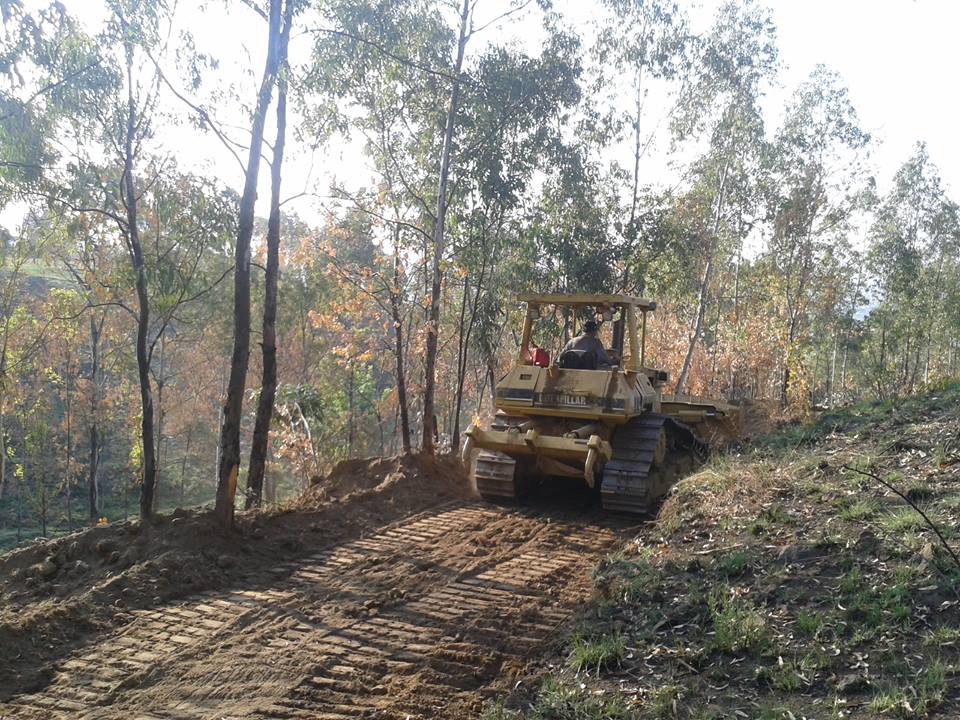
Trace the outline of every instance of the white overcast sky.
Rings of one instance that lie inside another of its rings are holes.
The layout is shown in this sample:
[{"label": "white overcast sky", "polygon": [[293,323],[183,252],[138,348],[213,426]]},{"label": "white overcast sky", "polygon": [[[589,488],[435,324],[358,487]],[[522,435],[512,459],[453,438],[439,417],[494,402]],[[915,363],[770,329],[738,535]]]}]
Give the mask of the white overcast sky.
[{"label": "white overcast sky", "polygon": [[782,79],[789,88],[801,81],[819,61],[838,72],[846,84],[863,126],[878,141],[873,153],[882,187],[886,186],[898,166],[908,157],[917,141],[925,141],[955,199],[960,188],[960,126],[960,95],[957,91],[956,74],[960,67],[960,2],[953,0],[777,0],[770,3],[778,29],[781,58],[786,67]]},{"label": "white overcast sky", "polygon": [[[881,192],[888,187],[896,168],[908,158],[916,141],[925,141],[953,197],[960,195],[960,99],[954,75],[960,67],[960,0],[767,0],[777,27],[781,63],[780,86],[769,91],[764,103],[769,125],[774,126],[785,98],[820,62],[839,73],[860,116],[861,126],[875,138],[871,157]],[[221,72],[237,85],[238,100],[247,106],[252,102],[263,61],[263,23],[238,0],[208,3],[205,10],[187,0],[179,5],[199,44],[221,57]],[[285,165],[285,196],[309,189],[322,193],[334,176],[352,185],[369,182],[373,173],[355,144],[329,146],[313,157],[293,149]],[[169,130],[161,141],[182,165],[218,175],[226,183],[239,191],[243,180],[236,162],[211,138],[198,137],[190,128]],[[103,0],[63,0],[64,5],[93,29],[103,16]],[[576,24],[588,23],[597,5],[591,0],[555,0],[556,6]],[[696,29],[705,29],[721,0],[680,1],[690,13]],[[315,198],[302,198],[290,206],[310,221],[323,214]],[[646,182],[670,182],[672,178],[656,176],[667,171],[661,159],[648,162]],[[521,20],[503,31],[536,38],[536,30]],[[260,211],[266,215],[269,175],[265,167],[261,174]],[[291,50],[295,57],[307,57],[310,35],[300,35]],[[482,0],[478,6],[490,16],[507,5],[505,0]],[[243,125],[242,114],[221,121]],[[30,0],[30,5],[45,4],[43,0]]]}]

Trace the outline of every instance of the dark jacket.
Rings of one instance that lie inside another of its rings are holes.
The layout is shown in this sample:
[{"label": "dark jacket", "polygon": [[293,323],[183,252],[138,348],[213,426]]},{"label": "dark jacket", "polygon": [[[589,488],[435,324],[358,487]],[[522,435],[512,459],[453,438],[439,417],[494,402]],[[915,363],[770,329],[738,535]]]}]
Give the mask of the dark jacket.
[{"label": "dark jacket", "polygon": [[609,365],[613,364],[610,358],[606,352],[601,341],[597,336],[584,333],[572,339],[566,344],[561,353],[571,350],[592,351],[596,354],[598,365]]}]

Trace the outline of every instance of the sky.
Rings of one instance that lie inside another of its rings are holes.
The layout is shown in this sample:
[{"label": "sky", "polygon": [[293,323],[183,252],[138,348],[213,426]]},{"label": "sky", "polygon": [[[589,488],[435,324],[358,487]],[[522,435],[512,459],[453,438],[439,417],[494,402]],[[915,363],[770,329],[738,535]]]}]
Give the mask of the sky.
[{"label": "sky", "polygon": [[802,80],[819,61],[838,72],[845,83],[864,128],[878,141],[873,153],[881,189],[887,186],[896,168],[909,157],[916,142],[924,140],[955,200],[960,192],[960,94],[956,90],[956,73],[960,66],[960,42],[956,36],[960,23],[960,3],[955,0],[774,0],[770,4],[778,31],[784,82],[789,88]]},{"label": "sky", "polygon": [[[819,62],[836,71],[847,86],[863,128],[873,135],[872,161],[880,192],[888,188],[895,170],[910,156],[917,141],[925,141],[945,183],[956,199],[960,194],[960,128],[960,94],[954,89],[953,74],[960,65],[960,45],[954,36],[960,25],[960,0],[767,0],[777,29],[781,63],[780,86],[769,89],[763,103],[768,126],[775,126],[785,99]],[[237,99],[235,117],[219,117],[222,123],[235,126],[234,137],[243,140],[243,114],[238,108],[253,101],[263,60],[264,24],[238,0],[204,4],[180,3],[179,9],[201,47],[222,59],[218,72]],[[323,196],[333,177],[351,187],[370,183],[374,173],[356,141],[331,144],[315,153],[289,151],[285,164],[285,196],[307,191]],[[164,129],[159,141],[184,167],[218,175],[224,183],[240,191],[243,177],[235,159],[210,137],[199,136],[191,126]],[[598,7],[594,0],[555,0],[555,5],[575,26],[586,27]],[[103,18],[103,3],[98,0],[63,0],[65,6],[93,31]],[[721,0],[677,0],[690,14],[695,29],[705,30]],[[322,217],[328,202],[311,194],[292,201],[289,206],[309,221]],[[492,40],[512,34],[536,45],[535,19],[520,20],[496,30]],[[669,159],[662,145],[658,157],[645,164],[645,182],[668,183]],[[302,33],[290,46],[293,59],[308,57],[311,35]],[[258,212],[267,215],[269,171],[262,169]],[[505,0],[481,0],[478,12],[496,15],[507,5]],[[32,0],[30,4],[45,4],[46,0]]]}]

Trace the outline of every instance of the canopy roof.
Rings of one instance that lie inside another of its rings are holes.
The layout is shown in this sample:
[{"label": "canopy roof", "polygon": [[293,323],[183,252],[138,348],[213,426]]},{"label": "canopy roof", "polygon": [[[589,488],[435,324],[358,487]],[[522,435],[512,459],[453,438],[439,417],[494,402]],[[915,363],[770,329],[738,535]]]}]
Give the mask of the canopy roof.
[{"label": "canopy roof", "polygon": [[614,294],[528,294],[524,293],[517,296],[518,301],[533,304],[547,304],[572,307],[612,306],[632,306],[645,311],[655,310],[657,306],[656,301],[633,296]]}]

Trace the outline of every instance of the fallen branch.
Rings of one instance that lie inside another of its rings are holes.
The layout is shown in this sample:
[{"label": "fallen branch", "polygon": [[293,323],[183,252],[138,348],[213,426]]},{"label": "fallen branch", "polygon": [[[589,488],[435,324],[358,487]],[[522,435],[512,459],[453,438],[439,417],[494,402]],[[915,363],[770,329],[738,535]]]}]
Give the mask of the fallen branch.
[{"label": "fallen branch", "polygon": [[937,526],[916,503],[909,499],[906,494],[873,472],[863,470],[844,464],[842,468],[871,478],[898,496],[908,505],[921,516],[926,524],[937,536],[941,544],[951,556],[957,568],[960,569],[960,558],[948,543],[946,539]]}]

